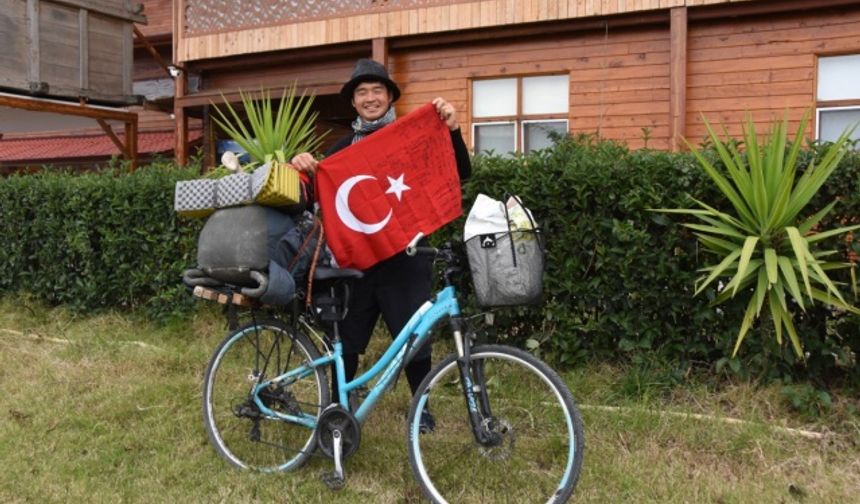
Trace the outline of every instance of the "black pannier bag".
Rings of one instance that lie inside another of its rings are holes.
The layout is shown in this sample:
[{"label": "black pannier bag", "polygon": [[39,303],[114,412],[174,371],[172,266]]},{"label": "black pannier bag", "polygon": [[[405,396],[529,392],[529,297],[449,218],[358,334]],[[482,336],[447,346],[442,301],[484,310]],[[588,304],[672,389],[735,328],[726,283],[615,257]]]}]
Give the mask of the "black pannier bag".
[{"label": "black pannier bag", "polygon": [[258,284],[250,275],[251,270],[266,271],[269,266],[269,262],[281,237],[294,227],[293,220],[287,215],[272,208],[256,205],[218,209],[208,218],[198,238],[198,267],[210,277],[225,283],[252,288]]},{"label": "black pannier bag", "polygon": [[[250,288],[242,292],[254,292],[264,304],[281,305],[289,303],[296,294],[296,282],[306,278],[314,254],[321,248],[319,260],[323,265],[329,260],[325,248],[316,246],[322,229],[315,217],[307,212],[292,216],[270,207],[251,205],[217,210],[208,219],[198,239],[198,268],[208,277],[224,283]],[[259,272],[266,273],[265,283],[259,282]]]},{"label": "black pannier bag", "polygon": [[[528,211],[522,206],[522,202],[513,195],[507,204],[479,195],[467,221],[467,232],[471,222],[476,222],[475,215],[484,212],[477,220],[482,220],[473,230],[484,231],[468,238],[465,243],[477,304],[481,307],[531,305],[541,303],[543,295],[544,248],[542,235]],[[507,207],[511,204],[518,207],[515,219]]]}]

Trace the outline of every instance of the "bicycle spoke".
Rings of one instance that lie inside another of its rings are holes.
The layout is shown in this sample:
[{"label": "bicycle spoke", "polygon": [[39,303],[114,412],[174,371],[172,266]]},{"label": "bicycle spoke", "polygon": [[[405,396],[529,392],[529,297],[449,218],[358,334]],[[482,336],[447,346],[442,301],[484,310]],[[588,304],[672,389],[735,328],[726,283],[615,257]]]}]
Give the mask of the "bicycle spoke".
[{"label": "bicycle spoke", "polygon": [[[433,433],[419,436],[416,444],[410,444],[410,461],[426,495],[433,500],[497,502],[545,502],[553,497],[563,483],[562,494],[569,495],[576,482],[581,462],[570,465],[571,445],[579,434],[571,438],[567,418],[572,410],[556,390],[564,385],[556,378],[548,379],[534,358],[523,352],[503,347],[490,346],[486,354],[473,353],[473,382],[481,387],[476,399],[481,406],[485,400],[491,414],[482,420],[480,426],[488,440],[480,444],[474,437],[463,400],[455,361],[449,357],[431,376],[432,382],[427,403],[433,406],[437,427]],[[575,476],[566,475],[570,471],[577,471]],[[581,450],[573,451],[581,459]]]},{"label": "bicycle spoke", "polygon": [[279,372],[284,373],[291,368],[292,357],[295,346],[290,344],[290,348],[283,367],[278,367]]},{"label": "bicycle spoke", "polygon": [[320,354],[305,336],[279,322],[256,321],[256,325],[244,326],[228,336],[216,352],[205,377],[204,404],[204,418],[210,438],[219,454],[235,465],[253,467],[265,471],[294,468],[305,461],[315,447],[313,429],[301,424],[263,414],[260,410],[261,406],[278,414],[316,417],[327,402],[328,391],[322,370],[313,370],[289,383],[261,390],[253,400],[249,394],[255,386],[272,379],[289,369],[294,360],[298,363],[315,360]]}]

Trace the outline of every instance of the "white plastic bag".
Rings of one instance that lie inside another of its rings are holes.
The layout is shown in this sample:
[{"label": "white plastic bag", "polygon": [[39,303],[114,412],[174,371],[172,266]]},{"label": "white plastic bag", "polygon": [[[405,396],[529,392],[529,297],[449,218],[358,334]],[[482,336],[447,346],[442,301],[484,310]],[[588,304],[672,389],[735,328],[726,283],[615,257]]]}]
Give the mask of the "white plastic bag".
[{"label": "white plastic bag", "polygon": [[467,217],[464,229],[464,241],[468,241],[472,237],[480,235],[537,229],[537,225],[530,211],[523,206],[520,199],[515,196],[510,196],[505,204],[483,194],[479,194],[476,199]]},{"label": "white plastic bag", "polygon": [[480,235],[509,232],[509,228],[504,205],[499,201],[489,197],[483,194],[479,194],[476,199],[467,217],[464,229],[464,242],[475,236]]}]

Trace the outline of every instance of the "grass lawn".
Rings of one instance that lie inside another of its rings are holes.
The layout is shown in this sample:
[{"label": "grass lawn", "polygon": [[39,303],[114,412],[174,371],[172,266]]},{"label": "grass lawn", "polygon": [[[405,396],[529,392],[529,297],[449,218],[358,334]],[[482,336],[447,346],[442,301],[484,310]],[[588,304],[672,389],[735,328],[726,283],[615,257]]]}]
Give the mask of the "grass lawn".
[{"label": "grass lawn", "polygon": [[[408,405],[408,388],[405,379],[381,402],[363,431],[361,449],[346,465],[348,480],[346,489],[332,493],[318,479],[319,474],[331,468],[330,460],[315,457],[297,472],[273,475],[252,474],[231,469],[209,445],[201,417],[201,382],[208,357],[226,331],[217,312],[204,310],[185,321],[157,328],[131,316],[108,315],[79,319],[59,309],[50,310],[5,300],[0,307],[0,502],[149,502],[360,502],[389,503],[422,501],[408,465],[405,443],[405,416]],[[811,424],[787,410],[776,388],[754,388],[744,384],[728,385],[716,391],[694,385],[668,390],[619,369],[600,366],[563,374],[582,408],[587,446],[583,473],[572,501],[602,503],[627,502],[727,503],[856,502],[860,486],[860,419],[840,408]],[[768,425],[824,432],[823,439],[812,439]],[[743,419],[744,423],[729,423],[724,417]]]}]

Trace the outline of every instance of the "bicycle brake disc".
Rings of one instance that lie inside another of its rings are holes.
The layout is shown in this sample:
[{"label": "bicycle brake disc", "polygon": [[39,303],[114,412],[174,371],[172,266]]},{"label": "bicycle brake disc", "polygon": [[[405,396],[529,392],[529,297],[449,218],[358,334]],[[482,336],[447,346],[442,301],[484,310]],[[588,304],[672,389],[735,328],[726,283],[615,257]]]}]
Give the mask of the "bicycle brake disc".
[{"label": "bicycle brake disc", "polygon": [[507,459],[513,450],[516,436],[510,424],[507,420],[498,418],[485,418],[482,423],[482,429],[495,440],[491,445],[483,446],[479,446],[479,453],[488,459],[496,461]]},{"label": "bicycle brake disc", "polygon": [[321,452],[328,458],[334,458],[333,432],[338,429],[341,433],[342,453],[342,458],[346,459],[358,450],[360,442],[360,425],[354,416],[339,405],[331,405],[323,411],[318,420],[316,432],[317,444]]}]

